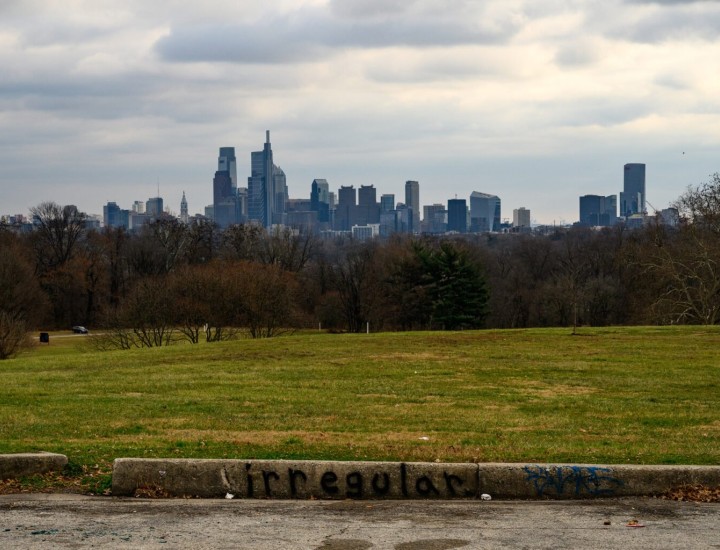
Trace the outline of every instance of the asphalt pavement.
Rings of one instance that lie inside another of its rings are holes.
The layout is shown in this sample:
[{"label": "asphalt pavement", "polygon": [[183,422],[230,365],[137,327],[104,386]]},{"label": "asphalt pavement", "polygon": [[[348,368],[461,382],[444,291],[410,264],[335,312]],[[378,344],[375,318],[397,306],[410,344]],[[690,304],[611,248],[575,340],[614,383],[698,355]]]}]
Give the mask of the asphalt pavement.
[{"label": "asphalt pavement", "polygon": [[101,548],[164,549],[169,548],[362,550],[366,549],[425,550],[524,548],[529,549],[720,549],[720,504],[687,503],[647,498],[599,499],[575,501],[413,501],[185,499],[148,499],[67,495],[18,494],[0,496],[0,549],[47,548]]}]

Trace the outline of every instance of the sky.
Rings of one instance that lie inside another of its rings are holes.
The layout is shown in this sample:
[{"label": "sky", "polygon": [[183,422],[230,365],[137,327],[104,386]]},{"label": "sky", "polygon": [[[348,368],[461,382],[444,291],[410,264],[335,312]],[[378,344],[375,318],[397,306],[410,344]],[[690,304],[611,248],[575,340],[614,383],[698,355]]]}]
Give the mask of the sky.
[{"label": "sky", "polygon": [[260,150],[269,129],[276,163],[285,171],[291,198],[309,198],[312,179],[325,177],[332,187],[371,185],[403,202],[405,180],[419,180],[421,204],[445,203],[450,198],[468,198],[473,190],[497,195],[502,199],[502,218],[511,218],[513,208],[529,207],[534,223],[569,223],[578,220],[578,196],[586,194],[610,195],[621,192],[624,163],[647,164],[647,198],[652,208],[663,209],[690,186],[707,181],[720,167],[720,1],[625,0],[152,0],[0,0],[0,214],[28,213],[29,208],[49,199],[97,215],[109,200],[125,208],[159,194],[176,214],[184,190],[192,215],[210,204],[219,146],[235,146],[240,186],[250,174],[250,152]]}]

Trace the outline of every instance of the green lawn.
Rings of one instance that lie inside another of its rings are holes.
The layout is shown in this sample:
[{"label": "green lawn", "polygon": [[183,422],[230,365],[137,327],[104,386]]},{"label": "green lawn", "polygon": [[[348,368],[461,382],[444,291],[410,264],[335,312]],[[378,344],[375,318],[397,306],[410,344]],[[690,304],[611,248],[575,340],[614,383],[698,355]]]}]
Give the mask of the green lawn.
[{"label": "green lawn", "polygon": [[582,329],[576,337],[567,329],[495,331],[393,333],[364,335],[305,334],[262,340],[251,340],[102,353],[89,351],[80,344],[88,337],[51,338],[51,343],[0,364],[0,453],[46,451],[65,453],[75,465],[105,469],[115,457],[199,457],[329,459],[673,464],[720,464],[720,327],[621,328]]}]

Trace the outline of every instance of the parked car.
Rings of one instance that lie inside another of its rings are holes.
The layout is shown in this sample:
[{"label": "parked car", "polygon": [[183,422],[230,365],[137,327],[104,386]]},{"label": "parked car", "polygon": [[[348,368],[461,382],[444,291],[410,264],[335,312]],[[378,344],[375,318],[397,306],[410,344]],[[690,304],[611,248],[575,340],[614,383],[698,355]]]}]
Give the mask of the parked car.
[{"label": "parked car", "polygon": [[73,333],[80,334],[88,334],[88,329],[83,326],[73,326],[72,329]]}]

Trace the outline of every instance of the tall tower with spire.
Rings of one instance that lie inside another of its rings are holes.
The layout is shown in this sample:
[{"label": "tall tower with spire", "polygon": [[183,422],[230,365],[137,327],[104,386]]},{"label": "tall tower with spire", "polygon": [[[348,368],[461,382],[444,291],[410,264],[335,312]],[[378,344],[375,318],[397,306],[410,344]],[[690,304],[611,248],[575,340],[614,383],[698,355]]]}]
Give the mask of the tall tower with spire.
[{"label": "tall tower with spire", "polygon": [[[276,176],[280,176],[280,169],[273,164],[273,154],[270,141],[270,132],[266,130],[266,140],[263,150],[251,153],[251,175],[248,179],[248,200],[249,218],[258,222],[268,229],[273,223],[274,214],[276,210]],[[281,177],[282,182],[284,185],[284,177]]]},{"label": "tall tower with spire", "polygon": [[183,193],[180,205],[180,219],[182,223],[187,224],[189,223],[188,206],[184,190]]}]

